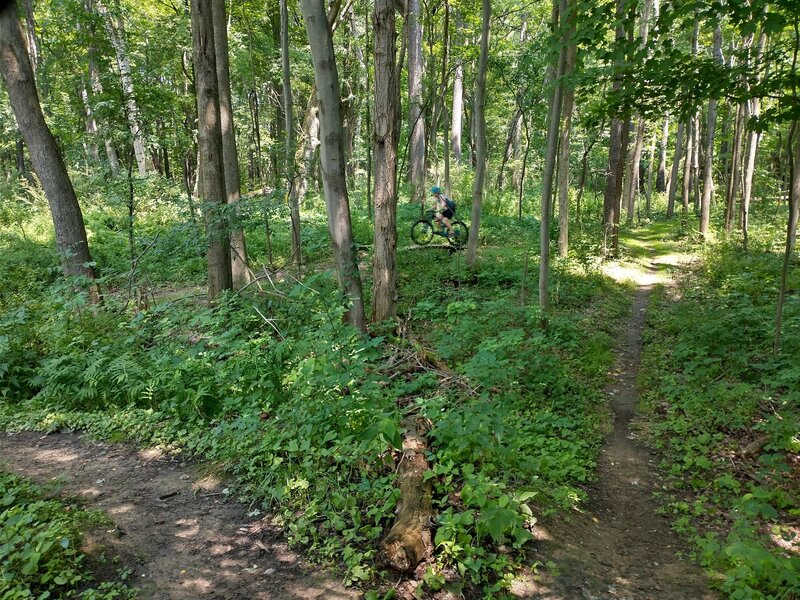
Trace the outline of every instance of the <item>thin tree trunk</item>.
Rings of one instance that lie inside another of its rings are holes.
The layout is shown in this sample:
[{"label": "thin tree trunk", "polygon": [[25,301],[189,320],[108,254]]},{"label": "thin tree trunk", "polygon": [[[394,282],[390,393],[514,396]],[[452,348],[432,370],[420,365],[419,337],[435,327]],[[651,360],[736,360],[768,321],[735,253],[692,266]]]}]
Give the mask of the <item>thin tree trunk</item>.
[{"label": "thin tree trunk", "polygon": [[396,182],[398,133],[396,126],[398,109],[399,82],[395,78],[396,44],[394,0],[377,0],[375,4],[374,23],[375,107],[373,140],[375,165],[375,216],[374,235],[373,292],[372,321],[377,322],[394,318],[396,314],[396,245],[397,241],[396,212],[397,201]]},{"label": "thin tree trunk", "polygon": [[691,118],[687,120],[687,126],[688,130],[686,138],[686,149],[682,182],[682,223],[684,227],[688,222],[689,201],[691,190],[691,162],[693,154],[694,128],[694,120]]},{"label": "thin tree trunk", "polygon": [[744,123],[744,108],[741,103],[737,107],[730,161],[730,171],[726,197],[725,226],[726,232],[730,233],[732,231],[735,213],[735,203],[739,188],[740,182],[740,173],[741,151]]},{"label": "thin tree trunk", "polygon": [[216,299],[222,291],[232,288],[231,258],[227,224],[222,207],[226,201],[222,133],[220,118],[219,91],[212,10],[212,0],[191,0],[191,17],[198,115],[199,181],[200,196],[203,201],[208,239],[207,253],[208,269],[208,293],[211,300]]},{"label": "thin tree trunk", "polygon": [[300,207],[297,188],[295,180],[297,175],[295,156],[296,143],[295,138],[289,51],[289,24],[287,0],[280,0],[282,77],[283,81],[283,96],[286,137],[286,177],[289,188],[289,196],[291,227],[291,261],[299,268],[302,262],[301,234],[300,225]]},{"label": "thin tree trunk", "polygon": [[[787,228],[787,235],[776,313],[775,336],[773,344],[773,352],[776,356],[780,351],[783,308],[788,286],[789,264],[795,249],[795,240],[800,214],[800,121],[794,121],[792,128],[792,132],[789,137],[791,148],[791,141],[794,140],[794,156],[789,156],[790,162],[789,166],[791,181],[791,187],[789,191],[789,212]],[[795,62],[797,57],[795,52]]]},{"label": "thin tree trunk", "polygon": [[549,308],[549,295],[548,291],[550,252],[551,204],[553,181],[556,163],[563,94],[563,78],[567,61],[567,45],[563,43],[567,33],[566,21],[568,6],[567,0],[554,0],[552,12],[552,29],[554,37],[561,33],[562,46],[553,69],[553,80],[554,88],[552,93],[548,119],[547,141],[544,168],[542,176],[540,236],[539,287],[539,304],[542,311],[542,324],[546,323],[546,314]]},{"label": "thin tree trunk", "polygon": [[683,154],[683,144],[684,130],[685,126],[684,122],[678,122],[675,146],[669,181],[667,216],[671,218],[674,214],[675,200],[677,190],[678,178],[680,171],[680,165]]},{"label": "thin tree trunk", "polygon": [[121,16],[113,17],[103,3],[99,0],[95,0],[98,11],[102,17],[108,35],[114,49],[121,80],[123,93],[125,100],[125,110],[130,130],[139,175],[144,177],[147,173],[147,162],[145,153],[144,136],[138,105],[136,101],[129,57],[126,46],[124,27],[124,23]]},{"label": "thin tree trunk", "polygon": [[665,116],[661,139],[659,147],[659,162],[656,180],[656,191],[663,193],[667,191],[667,184],[666,173],[667,155],[669,136],[669,115]]},{"label": "thin tree trunk", "polygon": [[420,22],[420,7],[419,0],[408,0],[407,30],[408,36],[408,85],[409,107],[409,124],[410,138],[409,142],[410,166],[411,201],[423,203],[425,195],[425,123],[422,111],[422,28]]},{"label": "thin tree trunk", "polygon": [[[636,135],[629,165],[627,184],[623,198],[627,213],[627,224],[633,224],[636,200],[639,194],[640,184],[639,180],[641,156],[644,143],[645,127],[645,120],[641,115],[637,115]],[[645,48],[647,44],[649,31],[649,23],[653,6],[653,0],[645,0],[640,17],[639,35],[641,40],[640,48]]]},{"label": "thin tree trunk", "polygon": [[490,0],[482,0],[482,28],[478,68],[476,78],[474,110],[476,153],[476,168],[472,198],[471,225],[467,246],[465,263],[469,268],[475,264],[476,258],[483,197],[483,188],[486,170],[487,150],[485,110],[486,76],[488,61],[491,8]]},{"label": "thin tree trunk", "polygon": [[[703,184],[700,219],[700,232],[704,240],[708,240],[709,234],[710,211],[713,194],[713,186],[714,146],[717,110],[717,98],[711,98],[708,105],[705,147],[705,160],[703,176]],[[722,50],[722,39],[721,26],[718,22],[714,31],[713,51],[714,60],[719,63],[723,63]]]},{"label": "thin tree trunk", "polygon": [[460,164],[462,160],[462,145],[463,107],[463,67],[459,62],[455,69],[453,85],[453,96],[451,118],[450,145],[454,160]]},{"label": "thin tree trunk", "polygon": [[324,191],[330,232],[340,289],[346,294],[350,303],[347,313],[347,321],[362,332],[366,331],[362,289],[352,232],[348,195],[346,185],[345,162],[339,79],[334,52],[331,28],[326,16],[323,0],[301,0],[301,6],[309,40],[320,107],[321,151],[321,165]]},{"label": "thin tree trunk", "polygon": [[[565,258],[568,254],[569,236],[569,196],[570,150],[571,128],[574,99],[574,85],[570,82],[561,81],[560,86],[563,91],[563,105],[560,116],[562,120],[559,139],[559,151],[557,173],[559,235],[558,244],[558,253],[561,258]],[[565,27],[568,20],[569,25],[565,35],[565,43],[567,41],[563,78],[569,78],[574,71],[577,51],[577,46],[573,40],[575,31],[575,8],[574,4],[568,8],[569,14],[562,18]]]},{"label": "thin tree trunk", "polygon": [[[79,275],[94,281],[94,273],[82,213],[64,163],[55,140],[44,119],[36,88],[34,75],[19,19],[16,2],[12,1],[0,8],[0,71],[20,131],[30,154],[32,166],[38,176],[48,201],[54,225],[57,249],[61,257],[63,270],[66,276]],[[99,289],[92,283],[89,294],[94,302],[99,301]]]},{"label": "thin tree trunk", "polygon": [[[747,250],[747,246],[749,230],[749,213],[758,144],[760,139],[760,133],[755,130],[748,131],[746,148],[744,160],[744,169],[742,185],[742,227],[744,238],[744,249]],[[760,73],[760,65],[766,44],[767,36],[762,25],[757,49],[752,66],[756,73]],[[760,118],[760,97],[753,97],[747,101],[748,115],[748,120]],[[756,84],[760,78],[760,75],[756,75]]]},{"label": "thin tree trunk", "polygon": [[[96,59],[96,55],[94,27],[90,27],[90,41],[88,51],[88,68],[90,88],[94,97],[102,95],[103,91],[99,70]],[[104,141],[106,155],[112,175],[115,176],[119,173],[120,167],[120,161],[115,147],[111,138],[107,136]],[[86,0],[85,5],[85,9],[90,15],[93,11],[90,0]]]},{"label": "thin tree trunk", "polygon": [[[238,214],[238,203],[241,194],[239,164],[234,125],[231,95],[228,51],[227,24],[225,12],[225,0],[212,0],[214,41],[216,54],[216,69],[218,82],[220,121],[222,140],[223,163],[227,205],[231,205],[234,214]],[[230,232],[232,282],[235,289],[241,288],[253,281],[249,266],[244,232],[236,217],[236,223]]]},{"label": "thin tree trunk", "polygon": [[505,175],[507,163],[511,160],[514,152],[514,141],[518,138],[521,125],[522,113],[518,107],[512,118],[509,126],[503,153],[502,160],[498,173],[496,183],[496,189],[501,192],[505,185]]}]

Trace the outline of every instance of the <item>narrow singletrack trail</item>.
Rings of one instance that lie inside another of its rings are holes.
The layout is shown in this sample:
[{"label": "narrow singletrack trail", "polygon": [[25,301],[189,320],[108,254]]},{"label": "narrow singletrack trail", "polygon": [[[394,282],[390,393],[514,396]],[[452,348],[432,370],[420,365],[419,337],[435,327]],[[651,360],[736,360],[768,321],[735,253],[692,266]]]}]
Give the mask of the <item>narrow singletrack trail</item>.
[{"label": "narrow singletrack trail", "polygon": [[589,501],[582,511],[557,520],[547,521],[536,530],[537,544],[530,560],[545,564],[553,560],[556,569],[541,568],[539,576],[529,576],[513,590],[517,597],[553,600],[709,600],[719,597],[708,589],[704,571],[678,554],[685,546],[670,529],[669,520],[657,514],[658,504],[652,494],[660,488],[656,467],[657,457],[637,441],[631,427],[639,398],[636,382],[642,352],[642,333],[648,301],[653,284],[661,282],[669,284],[669,273],[688,257],[673,255],[650,259],[645,270],[615,266],[609,275],[632,280],[637,284],[630,317],[625,333],[617,342],[617,359],[611,374],[612,380],[607,389],[613,413],[613,429],[607,438],[598,458],[597,480],[588,490]]},{"label": "narrow singletrack trail", "polygon": [[90,550],[103,551],[108,558],[120,556],[121,565],[132,569],[131,584],[139,589],[139,598],[150,600],[188,600],[198,598],[215,598],[227,600],[267,600],[322,599],[341,600],[358,597],[356,593],[343,587],[334,577],[304,564],[301,558],[287,548],[278,529],[271,527],[257,515],[249,516],[247,507],[226,496],[223,483],[174,457],[152,450],[138,451],[124,444],[97,443],[74,433],[43,434],[31,432],[0,434],[0,468],[29,477],[40,484],[54,483],[65,496],[82,498],[87,507],[101,509],[112,521],[115,527],[93,532],[86,539]]}]

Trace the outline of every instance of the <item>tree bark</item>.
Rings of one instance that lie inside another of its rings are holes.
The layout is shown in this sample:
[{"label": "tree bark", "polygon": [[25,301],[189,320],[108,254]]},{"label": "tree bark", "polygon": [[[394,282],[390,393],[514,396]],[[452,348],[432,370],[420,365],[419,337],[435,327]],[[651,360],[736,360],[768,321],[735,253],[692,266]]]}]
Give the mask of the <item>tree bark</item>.
[{"label": "tree bark", "polygon": [[687,122],[686,150],[682,182],[682,220],[684,225],[688,223],[689,202],[691,190],[691,179],[692,165],[691,163],[694,151],[693,145],[694,139],[694,118],[689,118]]},{"label": "tree bark", "polygon": [[321,150],[321,167],[329,226],[340,289],[344,292],[351,304],[348,308],[346,318],[348,322],[361,331],[366,331],[361,281],[354,246],[346,181],[344,147],[339,81],[330,26],[327,20],[322,0],[302,0],[301,5],[310,45],[320,108]]},{"label": "tree bark", "polygon": [[199,192],[204,204],[208,241],[207,251],[208,271],[208,293],[211,300],[216,299],[222,291],[232,288],[232,280],[229,235],[226,221],[222,207],[226,201],[222,133],[220,118],[219,91],[212,7],[213,0],[191,0],[191,18],[198,115],[199,181]]},{"label": "tree bark", "polygon": [[375,168],[375,207],[372,320],[376,322],[394,318],[396,314],[396,245],[397,241],[396,212],[397,201],[396,182],[398,133],[396,126],[398,109],[399,83],[395,78],[396,43],[395,9],[393,0],[376,0],[374,12],[374,28],[375,106],[373,139]]},{"label": "tree bark", "polygon": [[144,177],[148,170],[145,150],[143,129],[138,106],[136,101],[129,57],[127,52],[124,29],[124,23],[120,15],[114,19],[105,5],[99,0],[95,0],[98,11],[103,18],[104,25],[115,52],[118,67],[120,75],[125,103],[126,116],[128,121],[139,175]]},{"label": "tree bark", "polygon": [[728,182],[726,197],[725,224],[726,232],[731,233],[733,226],[735,211],[735,201],[738,194],[740,183],[740,172],[741,152],[744,123],[744,108],[742,104],[738,104],[734,126],[734,132],[729,165],[730,171]]},{"label": "tree bark", "polygon": [[[80,206],[56,142],[45,121],[41,108],[35,83],[35,78],[18,16],[17,4],[13,0],[0,9],[0,70],[18,126],[29,152],[33,169],[38,176],[48,201],[55,230],[56,246],[61,258],[64,275],[81,275],[93,281],[95,276]],[[99,301],[99,289],[92,283],[90,290],[92,301]]]},{"label": "tree bark", "polygon": [[[746,148],[744,160],[744,168],[742,184],[742,196],[741,225],[744,237],[744,249],[747,250],[747,245],[749,229],[749,210],[752,192],[757,150],[761,134],[755,130],[748,131]],[[765,49],[767,37],[763,26],[759,36],[758,46],[751,67],[756,73],[756,84],[760,78],[759,73],[761,60]],[[759,97],[753,97],[746,101],[748,120],[760,118],[761,101]]]},{"label": "tree bark", "polygon": [[453,84],[453,97],[451,119],[450,144],[453,157],[456,163],[461,163],[462,159],[462,137],[463,115],[463,67],[460,63],[456,65]]},{"label": "tree bark", "polygon": [[[241,194],[238,152],[236,142],[231,95],[228,51],[227,22],[225,12],[225,0],[212,0],[214,41],[216,56],[216,66],[219,94],[220,123],[222,139],[223,164],[227,204],[231,205],[233,213],[238,213],[237,204]],[[253,280],[248,264],[248,259],[244,231],[236,218],[237,223],[230,232],[232,282],[235,289],[243,287]]]},{"label": "tree bark", "polygon": [[[542,177],[540,235],[539,288],[539,304],[542,311],[542,323],[549,308],[549,297],[548,288],[550,253],[551,204],[553,181],[557,152],[563,93],[563,80],[567,59],[567,46],[562,43],[553,71],[553,82],[554,86],[550,101],[544,169]],[[567,0],[554,0],[552,11],[552,29],[554,37],[561,33],[561,43],[566,33],[566,22],[568,6]]]},{"label": "tree bark", "polygon": [[289,196],[291,227],[291,262],[299,268],[302,262],[302,256],[300,222],[300,206],[296,181],[297,171],[295,157],[295,150],[296,144],[294,127],[293,104],[289,52],[289,24],[287,0],[280,0],[281,49],[284,111],[286,138],[286,178],[289,189]]},{"label": "tree bark", "polygon": [[680,165],[683,152],[683,140],[685,124],[679,121],[677,129],[675,147],[669,182],[667,213],[667,217],[671,218],[674,214],[676,191],[677,193],[678,175],[680,172]]},{"label": "tree bark", "polygon": [[490,0],[482,0],[482,28],[479,59],[476,79],[474,109],[476,155],[476,169],[472,197],[471,224],[467,245],[465,263],[469,268],[475,264],[479,234],[487,156],[486,124],[485,111],[486,76],[488,60],[491,7]]},{"label": "tree bark", "polygon": [[[709,234],[710,211],[713,194],[714,145],[717,113],[717,98],[711,98],[708,103],[705,148],[705,161],[703,175],[703,183],[700,219],[700,232],[704,240],[708,240]],[[714,37],[712,53],[716,62],[723,64],[722,49],[722,40],[721,25],[717,24],[714,31]]]},{"label": "tree bark", "polygon": [[[791,146],[791,140],[794,140],[794,155],[789,157],[790,161],[791,186],[789,192],[789,213],[787,227],[787,235],[776,313],[775,336],[773,344],[773,352],[776,356],[780,351],[783,308],[788,287],[789,265],[791,257],[795,250],[795,241],[800,213],[800,121],[794,121],[792,128],[792,133],[789,137]],[[798,100],[796,94],[794,100]]]},{"label": "tree bark", "polygon": [[667,161],[667,155],[669,136],[669,115],[665,116],[661,140],[659,146],[659,161],[658,170],[656,178],[656,191],[663,193],[667,191],[666,167]]},{"label": "tree bark", "polygon": [[422,111],[422,80],[423,76],[422,57],[422,30],[420,22],[420,5],[419,0],[408,0],[407,28],[408,38],[408,84],[409,106],[409,137],[411,202],[424,203],[425,194],[425,123]]},{"label": "tree bark", "polygon": [[[644,143],[645,127],[645,120],[641,115],[637,115],[636,135],[628,171],[627,185],[625,190],[624,201],[627,212],[627,224],[632,224],[634,219],[635,205],[639,192],[640,184],[639,180],[641,156]],[[649,23],[653,6],[653,0],[645,0],[640,17],[640,25],[639,32],[641,41],[640,48],[645,48],[647,44],[649,31]]]},{"label": "tree bark", "polygon": [[[569,196],[570,150],[571,128],[574,99],[574,84],[563,81],[559,84],[563,91],[563,105],[560,117],[562,119],[559,140],[559,152],[557,172],[559,238],[558,243],[558,253],[561,258],[565,258],[568,254],[569,226]],[[569,15],[563,18],[565,28],[567,19],[569,23],[568,29],[565,33],[566,52],[563,77],[569,78],[575,67],[577,47],[573,39],[575,31],[575,5],[569,7]]]}]

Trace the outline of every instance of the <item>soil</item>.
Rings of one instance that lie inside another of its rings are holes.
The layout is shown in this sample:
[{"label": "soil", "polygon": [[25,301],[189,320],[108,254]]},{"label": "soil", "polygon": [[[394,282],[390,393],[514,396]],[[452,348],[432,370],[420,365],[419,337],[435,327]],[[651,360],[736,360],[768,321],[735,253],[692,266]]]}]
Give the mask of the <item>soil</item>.
[{"label": "soil", "polygon": [[[613,427],[598,458],[597,482],[588,491],[589,502],[581,511],[545,522],[536,528],[536,550],[530,555],[531,564],[540,564],[539,574],[531,574],[515,586],[514,596],[547,600],[710,600],[719,597],[707,588],[707,579],[703,571],[679,554],[687,549],[671,530],[669,520],[657,514],[658,505],[653,493],[661,489],[656,469],[657,456],[636,440],[634,419],[639,397],[636,383],[642,348],[642,330],[652,283],[663,281],[664,268],[677,265],[664,264],[663,259],[633,279],[638,285],[625,338],[620,340],[611,383],[607,389],[614,414]],[[551,560],[556,568],[544,568]],[[622,277],[632,278],[628,270]]]},{"label": "soil", "polygon": [[93,556],[119,557],[119,566],[132,569],[131,584],[140,590],[139,598],[150,600],[177,600],[201,598],[232,600],[346,599],[359,597],[357,593],[342,586],[332,575],[306,564],[286,546],[280,530],[270,526],[266,519],[248,515],[248,508],[226,495],[223,482],[204,474],[195,466],[155,450],[139,451],[123,444],[96,443],[75,433],[43,434],[25,432],[0,436],[0,467],[31,478],[39,484],[56,484],[62,494],[83,499],[86,506],[100,509],[113,521],[113,527],[91,532],[87,538],[87,548]]}]

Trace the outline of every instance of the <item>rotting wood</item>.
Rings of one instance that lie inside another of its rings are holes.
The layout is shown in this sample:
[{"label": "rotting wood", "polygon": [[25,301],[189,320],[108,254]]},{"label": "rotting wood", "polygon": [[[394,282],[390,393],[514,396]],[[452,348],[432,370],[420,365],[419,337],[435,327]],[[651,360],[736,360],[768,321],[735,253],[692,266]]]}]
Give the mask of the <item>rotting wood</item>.
[{"label": "rotting wood", "polygon": [[381,545],[383,555],[387,564],[399,571],[406,572],[412,571],[418,564],[432,555],[433,547],[431,537],[432,508],[431,503],[432,492],[430,481],[425,481],[424,474],[429,468],[425,455],[427,444],[424,436],[427,431],[426,421],[414,414],[405,418],[402,423],[405,433],[403,444],[403,454],[398,467],[398,476],[400,495],[397,506],[395,523]]}]

